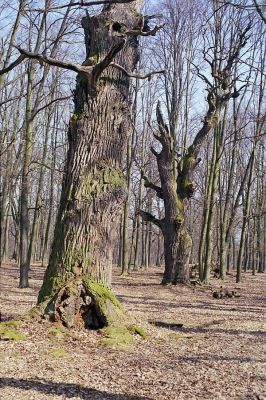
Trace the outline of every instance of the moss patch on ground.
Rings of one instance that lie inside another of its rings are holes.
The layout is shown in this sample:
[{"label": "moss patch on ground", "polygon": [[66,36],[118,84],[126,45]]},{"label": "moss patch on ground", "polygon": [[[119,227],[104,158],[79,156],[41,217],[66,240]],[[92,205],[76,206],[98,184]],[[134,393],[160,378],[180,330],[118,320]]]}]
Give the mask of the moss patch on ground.
[{"label": "moss patch on ground", "polygon": [[50,338],[54,338],[62,340],[66,338],[69,334],[65,330],[59,328],[54,327],[50,329],[48,333]]},{"label": "moss patch on ground", "polygon": [[9,322],[4,322],[0,323],[0,340],[4,340],[8,341],[9,340],[18,341],[22,341],[26,339],[25,335],[17,330],[20,325],[20,322],[18,321],[7,321]]},{"label": "moss patch on ground", "polygon": [[104,330],[104,335],[105,335],[101,340],[101,345],[111,347],[117,349],[125,349],[129,347],[129,346],[133,344],[133,336],[126,327],[122,327],[110,326]]},{"label": "moss patch on ground", "polygon": [[136,334],[140,335],[144,340],[148,339],[147,333],[141,328],[135,325],[126,326],[118,326],[113,325],[106,327],[103,331],[105,336],[101,340],[101,344],[104,346],[108,346],[117,349],[121,350],[126,349],[132,345],[134,340],[134,335]]},{"label": "moss patch on ground", "polygon": [[64,358],[65,354],[66,354],[64,349],[62,348],[55,348],[51,351],[51,355],[56,359],[59,359]]},{"label": "moss patch on ground", "polygon": [[128,329],[132,334],[136,334],[140,336],[145,340],[147,340],[149,337],[147,333],[146,333],[144,329],[136,325],[130,325]]}]

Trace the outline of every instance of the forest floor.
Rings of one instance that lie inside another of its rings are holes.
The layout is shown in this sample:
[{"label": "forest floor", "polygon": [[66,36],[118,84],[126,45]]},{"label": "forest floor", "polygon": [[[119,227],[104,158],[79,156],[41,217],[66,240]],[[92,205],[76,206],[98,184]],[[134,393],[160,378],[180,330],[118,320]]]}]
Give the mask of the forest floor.
[{"label": "forest floor", "polygon": [[[81,399],[131,400],[196,399],[214,400],[229,399],[266,399],[265,352],[265,287],[266,275],[245,275],[241,284],[236,285],[233,277],[229,277],[224,284],[230,289],[237,287],[240,297],[215,300],[212,296],[212,290],[221,285],[221,281],[213,280],[211,288],[198,286],[194,289],[185,286],[165,287],[160,285],[162,272],[159,268],[134,273],[129,278],[120,277],[118,269],[114,271],[113,289],[128,311],[149,334],[148,341],[136,336],[133,346],[126,349],[118,350],[104,347],[101,343],[102,332],[70,329],[67,334],[55,335],[51,323],[25,319],[18,328],[27,338],[23,341],[0,341],[0,399],[6,400]],[[0,273],[0,309],[3,319],[15,319],[35,305],[37,295],[41,282],[43,272],[40,266],[34,265],[30,274],[30,289],[18,290],[18,268],[12,263],[2,266]],[[177,328],[174,324],[183,324],[183,328]]]}]

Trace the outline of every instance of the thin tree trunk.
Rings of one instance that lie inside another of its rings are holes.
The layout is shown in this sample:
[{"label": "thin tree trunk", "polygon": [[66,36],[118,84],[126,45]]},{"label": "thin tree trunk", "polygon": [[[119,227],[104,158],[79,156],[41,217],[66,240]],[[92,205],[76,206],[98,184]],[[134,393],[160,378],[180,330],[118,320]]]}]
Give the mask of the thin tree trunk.
[{"label": "thin tree trunk", "polygon": [[[27,268],[29,271],[32,255],[33,249],[37,244],[36,237],[38,230],[41,202],[41,196],[43,189],[43,183],[45,171],[45,166],[47,154],[49,134],[50,132],[50,127],[52,116],[52,109],[48,110],[48,115],[46,123],[45,135],[44,139],[43,148],[43,152],[42,157],[37,190],[35,202],[34,213],[31,229],[31,234],[30,234],[28,250],[27,257]],[[52,101],[54,96],[52,94],[51,101]],[[36,248],[35,253],[36,255]]]},{"label": "thin tree trunk", "polygon": [[[56,160],[57,135],[57,131],[55,127],[54,129],[53,127],[51,136],[52,150],[52,159],[50,167],[50,176],[49,195],[49,199],[48,214],[45,232],[44,239],[44,241],[42,249],[42,266],[44,263],[44,258],[45,260],[48,256],[48,246],[51,227],[52,215],[53,211],[54,195],[54,180]],[[58,113],[56,113],[54,119],[54,126],[58,126],[59,122],[59,118]]]},{"label": "thin tree trunk", "polygon": [[131,136],[128,138],[127,149],[127,191],[128,195],[125,204],[124,208],[123,227],[123,247],[122,270],[122,275],[128,275],[129,270],[130,266],[129,251],[128,225],[128,219],[130,203],[131,199],[132,181],[132,176],[131,178],[133,163],[133,156],[135,140],[135,131],[137,103],[138,89],[139,85],[137,83],[135,91],[135,96],[133,108],[133,113],[132,113],[134,117],[132,122],[133,128]]},{"label": "thin tree trunk", "polygon": [[250,204],[251,194],[253,175],[255,159],[256,151],[256,143],[254,143],[252,152],[251,157],[251,161],[249,175],[247,185],[247,190],[246,197],[244,200],[243,216],[243,220],[241,234],[239,249],[237,261],[237,272],[236,281],[237,283],[241,282],[241,278],[242,266],[243,258],[244,246],[246,234],[246,228],[249,216],[250,208]]},{"label": "thin tree trunk", "polygon": [[210,183],[211,187],[210,191],[209,208],[208,216],[207,221],[206,233],[205,242],[206,240],[205,249],[205,255],[204,266],[203,279],[205,283],[209,283],[210,277],[210,273],[212,250],[213,222],[215,207],[216,200],[218,187],[218,180],[219,176],[220,166],[221,157],[223,149],[223,141],[227,115],[227,109],[225,109],[223,119],[217,126],[214,133],[214,147],[213,151],[214,153],[212,166],[213,170],[211,174],[211,179]]},{"label": "thin tree trunk", "polygon": [[[20,277],[19,288],[26,288],[29,286],[28,273],[29,272],[28,263],[29,217],[28,213],[30,184],[29,179],[29,170],[32,157],[34,137],[35,134],[34,129],[34,111],[39,103],[36,100],[33,108],[33,91],[34,81],[36,74],[36,60],[28,60],[27,80],[27,91],[26,100],[25,121],[24,144],[23,161],[21,181],[20,204],[19,216],[20,218],[20,232],[19,259]],[[40,27],[38,31],[37,39],[35,47],[35,52],[38,53],[40,49],[42,37],[45,26],[45,22],[46,18],[44,13],[42,17]]]}]

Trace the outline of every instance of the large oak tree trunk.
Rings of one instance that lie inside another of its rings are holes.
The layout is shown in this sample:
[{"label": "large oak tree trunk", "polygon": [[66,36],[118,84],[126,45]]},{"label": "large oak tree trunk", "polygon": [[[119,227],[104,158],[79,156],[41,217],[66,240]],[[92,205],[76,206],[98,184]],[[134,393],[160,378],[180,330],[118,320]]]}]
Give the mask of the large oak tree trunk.
[{"label": "large oak tree trunk", "polygon": [[[39,294],[38,303],[50,303],[46,308],[46,313],[53,309],[54,315],[60,315],[55,310],[59,303],[66,309],[65,298],[74,310],[71,314],[72,321],[69,325],[74,323],[73,315],[92,301],[95,305],[97,298],[88,287],[88,280],[110,286],[114,243],[119,223],[119,215],[126,197],[126,182],[122,173],[122,168],[130,126],[129,76],[121,70],[110,66],[102,74],[97,85],[97,93],[92,93],[89,83],[84,75],[78,75],[75,96],[75,112],[70,120],[68,136],[69,145],[59,210],[57,218],[52,249],[42,288]],[[111,48],[121,42],[119,31],[124,24],[131,29],[137,25],[139,0],[126,5],[120,4],[105,6],[102,12],[96,16],[83,18],[82,25],[84,29],[87,55],[84,65],[89,65],[97,63],[104,58]],[[131,35],[116,58],[116,62],[126,70],[131,72],[135,67],[138,60],[138,41],[136,35]],[[76,294],[74,301],[70,290],[66,289],[70,284]],[[104,325],[104,320],[97,322],[96,327]],[[85,300],[89,296],[91,300]]]}]

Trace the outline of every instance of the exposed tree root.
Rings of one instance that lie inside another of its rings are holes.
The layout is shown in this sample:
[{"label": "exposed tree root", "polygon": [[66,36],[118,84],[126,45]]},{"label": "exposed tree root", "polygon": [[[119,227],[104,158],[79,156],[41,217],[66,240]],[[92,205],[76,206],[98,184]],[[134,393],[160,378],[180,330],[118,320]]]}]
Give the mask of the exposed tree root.
[{"label": "exposed tree root", "polygon": [[133,340],[132,335],[137,334],[147,339],[146,333],[134,324],[134,319],[127,314],[122,305],[111,291],[101,284],[99,284],[87,277],[78,277],[70,280],[50,299],[34,308],[31,312],[31,316],[39,316],[53,322],[62,323],[62,325],[68,328],[83,326],[88,329],[104,329],[105,337],[102,344],[114,346],[122,344],[131,344]]}]

